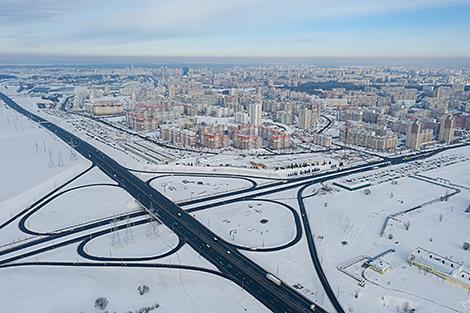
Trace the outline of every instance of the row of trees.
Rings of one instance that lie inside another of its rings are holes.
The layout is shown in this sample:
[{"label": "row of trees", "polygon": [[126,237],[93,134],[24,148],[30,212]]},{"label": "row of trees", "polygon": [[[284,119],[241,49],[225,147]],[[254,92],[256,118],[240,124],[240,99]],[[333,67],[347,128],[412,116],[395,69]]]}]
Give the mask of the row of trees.
[{"label": "row of trees", "polygon": [[[108,299],[105,297],[100,297],[96,299],[94,303],[94,307],[99,310],[104,311],[107,307],[109,303]],[[147,313],[159,308],[160,305],[158,303],[153,305],[144,307],[139,309],[134,312],[132,311],[127,312],[129,313]],[[136,288],[140,296],[144,295],[150,292],[150,287],[146,285],[141,285]]]}]

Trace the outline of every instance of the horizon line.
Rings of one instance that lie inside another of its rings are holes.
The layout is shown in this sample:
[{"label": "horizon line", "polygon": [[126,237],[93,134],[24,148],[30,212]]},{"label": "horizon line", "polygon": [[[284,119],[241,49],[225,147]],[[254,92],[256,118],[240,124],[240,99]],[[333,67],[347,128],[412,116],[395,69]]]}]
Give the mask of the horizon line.
[{"label": "horizon line", "polygon": [[13,54],[0,52],[0,66],[56,65],[154,65],[175,64],[175,62],[181,64],[216,64],[220,65],[239,64],[312,64],[316,62],[320,65],[332,64],[353,66],[380,65],[388,66],[393,65],[417,65],[425,65],[429,63],[430,66],[449,65],[470,66],[470,56],[208,56],[197,56],[145,55],[80,55],[58,54]]}]

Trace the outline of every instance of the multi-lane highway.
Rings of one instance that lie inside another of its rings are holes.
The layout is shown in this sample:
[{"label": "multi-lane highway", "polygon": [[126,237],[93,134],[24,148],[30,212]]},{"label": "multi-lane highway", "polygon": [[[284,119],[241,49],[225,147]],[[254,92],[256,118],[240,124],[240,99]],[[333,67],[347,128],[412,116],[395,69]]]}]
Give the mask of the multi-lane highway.
[{"label": "multi-lane highway", "polygon": [[4,94],[0,93],[0,98],[10,107],[46,128],[68,144],[72,144],[77,151],[95,164],[105,173],[116,181],[130,194],[149,212],[169,227],[187,243],[215,266],[222,272],[230,276],[237,283],[274,312],[326,312],[323,308],[319,307],[284,283],[278,284],[267,278],[269,273],[239,252],[179,207],[150,186],[131,173],[111,158],[80,138],[23,108]]},{"label": "multi-lane highway", "polygon": [[321,115],[321,117],[325,118],[327,120],[327,124],[317,131],[318,134],[322,134],[323,133],[328,129],[332,127],[334,123],[332,119],[331,119],[325,115]]}]

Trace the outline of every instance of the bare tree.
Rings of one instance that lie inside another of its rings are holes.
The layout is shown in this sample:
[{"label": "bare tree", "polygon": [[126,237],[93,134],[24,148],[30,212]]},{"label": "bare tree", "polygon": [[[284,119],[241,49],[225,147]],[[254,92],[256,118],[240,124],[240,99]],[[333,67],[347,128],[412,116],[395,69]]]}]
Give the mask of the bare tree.
[{"label": "bare tree", "polygon": [[463,245],[463,249],[466,250],[470,250],[470,243],[468,242],[464,242]]},{"label": "bare tree", "polygon": [[95,308],[102,310],[104,310],[108,304],[108,300],[104,297],[100,297],[95,300],[95,305],[94,303]]},{"label": "bare tree", "polygon": [[150,291],[150,287],[146,285],[141,285],[143,286],[138,286],[138,288],[137,289],[140,295],[143,295],[149,292]]}]

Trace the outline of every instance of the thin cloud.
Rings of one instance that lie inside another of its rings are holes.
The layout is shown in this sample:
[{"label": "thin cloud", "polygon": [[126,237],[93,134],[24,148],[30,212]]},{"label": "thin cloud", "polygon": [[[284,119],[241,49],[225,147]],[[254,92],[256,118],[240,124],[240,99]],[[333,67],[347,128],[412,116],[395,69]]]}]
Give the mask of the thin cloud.
[{"label": "thin cloud", "polygon": [[[91,52],[114,53],[120,48],[119,53],[140,53],[144,54],[157,49],[170,53],[181,54],[195,52],[233,50],[230,46],[240,43],[235,49],[242,51],[245,43],[247,52],[257,50],[262,54],[266,49],[263,44],[279,39],[291,47],[307,47],[306,42],[313,39],[318,44],[329,44],[328,36],[338,36],[325,29],[321,35],[316,29],[309,29],[304,24],[315,23],[319,25],[347,19],[361,19],[374,16],[469,4],[470,0],[398,0],[392,1],[360,0],[356,1],[344,0],[236,0],[158,0],[84,0],[80,1],[62,0],[0,0],[0,37],[5,39],[0,47],[0,52],[28,51],[76,52],[85,54]],[[311,49],[307,48],[302,53],[310,53]],[[327,46],[319,48],[328,50]]]}]

